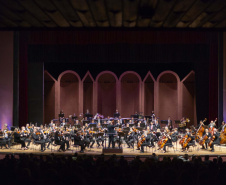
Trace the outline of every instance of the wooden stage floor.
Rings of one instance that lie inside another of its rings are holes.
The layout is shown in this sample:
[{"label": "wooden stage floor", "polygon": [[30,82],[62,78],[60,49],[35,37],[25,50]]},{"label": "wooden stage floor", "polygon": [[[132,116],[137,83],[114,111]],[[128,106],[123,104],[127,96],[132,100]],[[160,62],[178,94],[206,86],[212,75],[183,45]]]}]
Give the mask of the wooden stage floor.
[{"label": "wooden stage floor", "polygon": [[[210,149],[206,150],[200,149],[201,147],[197,145],[197,146],[193,148],[193,147],[187,152],[181,152],[181,147],[178,145],[173,148],[168,148],[167,146],[167,152],[163,154],[163,151],[159,150],[155,150],[158,148],[151,148],[145,147],[144,153],[142,153],[138,150],[136,150],[136,146],[134,149],[129,148],[128,149],[126,144],[122,144],[123,153],[104,153],[107,156],[115,154],[118,156],[132,157],[139,156],[146,157],[151,156],[154,152],[157,156],[161,157],[168,156],[174,157],[175,156],[179,156],[187,154],[190,156],[194,155],[199,156],[203,156],[207,155],[212,156],[222,156],[226,157],[226,146],[215,146],[215,151],[211,153]],[[80,153],[80,147],[71,147],[71,150],[68,150],[64,152],[58,152],[59,146],[51,146],[50,149],[47,149],[43,152],[40,151],[40,145],[35,145],[31,144],[28,150],[21,150],[20,145],[14,146],[10,149],[5,149],[4,147],[0,150],[0,154],[14,154],[16,155],[24,153],[26,154],[43,155],[48,155],[52,154],[57,155],[73,155],[78,152],[78,155],[92,155],[94,156],[103,154],[103,147],[97,148],[95,143],[93,148],[86,148],[84,152],[85,153]]]}]

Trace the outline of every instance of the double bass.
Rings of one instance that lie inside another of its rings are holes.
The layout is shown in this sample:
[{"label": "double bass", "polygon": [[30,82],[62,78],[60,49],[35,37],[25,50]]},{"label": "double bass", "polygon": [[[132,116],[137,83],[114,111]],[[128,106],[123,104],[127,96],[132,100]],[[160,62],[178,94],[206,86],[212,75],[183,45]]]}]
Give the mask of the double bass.
[{"label": "double bass", "polygon": [[206,118],[201,122],[204,123],[200,125],[196,133],[196,135],[195,139],[197,140],[201,138],[202,138],[203,134],[205,130],[204,126],[203,126],[204,124],[207,120],[207,118]]}]

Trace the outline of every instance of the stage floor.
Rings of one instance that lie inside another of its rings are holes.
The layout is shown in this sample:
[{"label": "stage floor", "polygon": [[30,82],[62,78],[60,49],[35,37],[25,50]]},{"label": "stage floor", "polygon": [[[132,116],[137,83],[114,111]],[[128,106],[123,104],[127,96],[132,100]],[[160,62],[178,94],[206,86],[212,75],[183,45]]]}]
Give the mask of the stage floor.
[{"label": "stage floor", "polygon": [[[158,147],[154,148],[145,147],[144,153],[142,153],[138,150],[136,150],[136,146],[133,150],[133,148],[127,148],[127,144],[123,144],[122,146],[123,152],[121,153],[104,153],[104,155],[111,155],[115,154],[119,156],[124,156],[129,157],[140,156],[147,157],[153,154],[154,153],[158,156],[180,156],[186,154],[190,156],[194,155],[199,156],[203,156],[207,155],[214,156],[226,156],[226,146],[215,146],[215,151],[211,153],[210,149],[208,150],[202,150],[200,146],[192,147],[188,151],[184,152],[181,152],[181,148],[179,144],[173,148],[168,148],[167,146],[167,151],[168,152],[164,153],[160,150],[156,150],[157,148]],[[43,152],[40,151],[40,145],[35,145],[31,144],[28,150],[22,150],[19,145],[14,146],[13,145],[11,149],[5,149],[4,147],[0,150],[0,154],[23,154],[21,153],[29,154],[44,155],[48,155],[53,153],[55,155],[73,155],[78,152],[78,155],[99,155],[103,154],[103,148],[101,147],[97,148],[95,144],[93,148],[85,148],[84,153],[80,153],[80,147],[70,147],[70,150],[68,150],[64,152],[58,152],[59,146],[51,146],[50,149],[47,149]]]}]

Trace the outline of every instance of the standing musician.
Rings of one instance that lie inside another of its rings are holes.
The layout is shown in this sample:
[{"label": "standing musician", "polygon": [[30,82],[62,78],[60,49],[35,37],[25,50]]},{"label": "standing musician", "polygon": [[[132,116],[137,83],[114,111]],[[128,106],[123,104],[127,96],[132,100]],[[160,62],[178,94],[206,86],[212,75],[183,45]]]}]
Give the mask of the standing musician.
[{"label": "standing musician", "polygon": [[154,132],[152,131],[156,131],[156,127],[152,121],[151,122],[150,127],[149,125],[150,131]]},{"label": "standing musician", "polygon": [[172,133],[171,135],[172,141],[173,142],[177,142],[179,133],[178,134],[178,130],[179,129],[175,128]]},{"label": "standing musician", "polygon": [[161,127],[159,123],[158,119],[156,119],[155,127],[156,131],[157,129],[161,129]]},{"label": "standing musician", "polygon": [[26,141],[22,140],[21,141],[20,132],[16,127],[13,133],[14,137],[14,142],[16,143],[20,143],[21,144],[21,148],[27,150],[28,149],[25,144],[25,142]]},{"label": "standing musician", "polygon": [[212,119],[209,125],[208,124],[209,131],[213,136],[213,131],[215,127],[216,129],[216,125],[217,117],[214,122]]},{"label": "standing musician", "polygon": [[225,122],[223,120],[222,123],[220,127],[218,128],[218,132],[224,131],[225,126]]},{"label": "standing musician", "polygon": [[114,137],[115,132],[114,128],[118,126],[118,123],[117,125],[113,125],[113,124],[111,121],[110,123],[107,127],[109,136],[109,142],[108,147],[109,149],[111,144],[112,144],[112,148],[116,147],[115,146]]},{"label": "standing musician", "polygon": [[213,130],[213,134],[211,138],[209,138],[209,145],[211,149],[211,152],[214,152],[214,145],[217,145],[215,144],[219,145],[220,143],[220,133],[216,131],[218,130],[215,128]]},{"label": "standing musician", "polygon": [[172,124],[172,121],[169,115],[167,122],[167,127],[168,127],[171,132],[173,128]]},{"label": "standing musician", "polygon": [[115,118],[119,118],[120,116],[120,114],[116,108],[116,111],[113,116]]}]

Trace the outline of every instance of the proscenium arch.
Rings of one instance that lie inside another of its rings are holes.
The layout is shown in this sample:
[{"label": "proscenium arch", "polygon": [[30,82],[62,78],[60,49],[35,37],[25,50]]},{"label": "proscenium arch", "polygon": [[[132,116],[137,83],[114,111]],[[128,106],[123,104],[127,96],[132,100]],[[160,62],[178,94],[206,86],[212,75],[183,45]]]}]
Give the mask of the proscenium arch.
[{"label": "proscenium arch", "polygon": [[118,80],[117,76],[112,72],[110,71],[104,71],[100,73],[99,73],[97,77],[96,76],[97,94],[97,112],[104,115],[105,117],[108,116],[112,117],[116,109],[117,92]]}]

